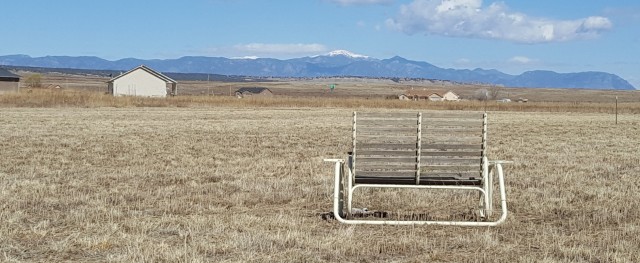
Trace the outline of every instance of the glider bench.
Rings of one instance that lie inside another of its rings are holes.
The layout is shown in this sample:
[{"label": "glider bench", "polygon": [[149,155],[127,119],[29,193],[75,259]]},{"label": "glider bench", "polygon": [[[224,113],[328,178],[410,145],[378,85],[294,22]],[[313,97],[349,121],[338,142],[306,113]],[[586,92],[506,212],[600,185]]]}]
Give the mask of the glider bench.
[{"label": "glider bench", "polygon": [[[324,159],[335,164],[335,174],[333,214],[342,223],[355,224],[430,225],[495,226],[505,221],[507,216],[506,196],[502,164],[511,162],[503,161],[488,161],[487,156],[487,114],[482,112],[449,112],[407,113],[353,113],[352,134],[353,147],[347,159]],[[480,197],[478,212],[483,221],[439,221],[417,220],[374,220],[354,219],[351,215],[354,190],[365,187],[377,188],[455,189],[477,191]],[[495,221],[487,221],[493,211],[493,183],[494,171],[497,171],[500,194],[501,216]]]}]

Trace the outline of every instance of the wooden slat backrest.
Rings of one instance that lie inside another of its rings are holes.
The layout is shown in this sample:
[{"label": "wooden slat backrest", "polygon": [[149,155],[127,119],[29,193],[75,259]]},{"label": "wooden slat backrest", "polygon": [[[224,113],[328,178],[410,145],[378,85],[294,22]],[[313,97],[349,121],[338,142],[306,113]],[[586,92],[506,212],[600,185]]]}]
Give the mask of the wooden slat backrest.
[{"label": "wooden slat backrest", "polygon": [[474,179],[480,179],[483,159],[486,153],[486,114],[471,112],[437,112],[425,114],[419,113],[353,113],[353,143],[352,168],[354,172],[354,178],[363,177],[376,177],[385,178],[392,182],[394,177],[405,182],[410,181],[418,184],[435,178]]},{"label": "wooden slat backrest", "polygon": [[415,177],[419,170],[418,157],[419,152],[418,147],[420,138],[417,131],[422,127],[419,124],[419,113],[358,113],[354,112],[353,118],[353,144],[352,167],[356,177],[360,174],[369,176],[392,177]]},{"label": "wooden slat backrest", "polygon": [[442,113],[431,113],[423,115],[423,121],[421,171],[424,177],[434,178],[443,177],[457,178],[461,180],[474,179],[482,179],[482,173],[483,158],[486,154],[486,114],[477,112],[444,112]]}]

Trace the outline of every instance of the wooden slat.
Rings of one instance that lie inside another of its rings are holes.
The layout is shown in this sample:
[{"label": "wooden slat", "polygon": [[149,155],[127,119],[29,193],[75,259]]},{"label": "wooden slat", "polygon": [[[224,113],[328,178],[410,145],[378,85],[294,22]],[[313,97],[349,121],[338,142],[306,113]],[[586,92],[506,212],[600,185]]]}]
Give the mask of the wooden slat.
[{"label": "wooden slat", "polygon": [[484,113],[480,112],[424,112],[423,115],[424,116],[423,120],[434,119],[482,119]]},{"label": "wooden slat", "polygon": [[452,173],[442,172],[422,172],[423,177],[443,177],[464,178],[473,178],[471,177],[480,178],[482,173],[476,172]]},{"label": "wooden slat", "polygon": [[424,157],[420,160],[423,165],[423,166],[439,164],[443,165],[460,164],[476,164],[480,165],[482,159],[478,158],[469,159],[447,158],[432,158]]},{"label": "wooden slat", "polygon": [[410,120],[396,119],[398,120],[382,119],[379,120],[375,119],[369,119],[361,120],[359,119],[356,124],[360,127],[370,126],[383,125],[381,126],[390,125],[404,125],[409,126],[411,125],[416,126],[417,124],[417,120]]},{"label": "wooden slat", "polygon": [[358,156],[360,162],[369,163],[397,163],[416,162],[416,158],[414,157],[371,157],[359,155]]},{"label": "wooden slat", "polygon": [[408,119],[412,118],[415,120],[417,117],[418,113],[416,112],[411,113],[409,112],[389,113],[367,112],[360,112],[359,114],[358,112],[358,117],[362,119],[372,118],[375,119]]},{"label": "wooden slat", "polygon": [[432,170],[443,171],[454,170],[458,171],[469,170],[480,170],[481,168],[478,163],[475,163],[471,164],[437,164],[421,165],[421,170]]},{"label": "wooden slat", "polygon": [[[378,177],[356,176],[355,180],[356,184],[393,184],[412,185],[417,183],[415,177]],[[447,178],[443,177],[439,178],[435,177],[429,177],[423,178],[418,182],[421,185],[482,185],[482,181],[478,179],[472,180],[459,178],[461,179]]]},{"label": "wooden slat", "polygon": [[[411,133],[415,135],[417,131],[417,129],[416,125],[411,125],[413,126],[380,126],[364,127],[360,126],[358,130],[358,132],[364,133],[375,132],[396,133]],[[479,130],[481,131],[481,126]]]},{"label": "wooden slat", "polygon": [[382,177],[356,176],[355,180],[356,184],[394,184],[411,185],[415,184],[415,177]]},{"label": "wooden slat", "polygon": [[459,137],[478,138],[482,138],[482,133],[480,129],[474,131],[470,130],[460,130],[452,129],[450,130],[446,129],[438,130],[434,130],[426,129],[427,130],[423,130],[422,138],[427,138],[432,137],[430,138],[451,137]]},{"label": "wooden slat", "polygon": [[362,163],[358,163],[358,169],[365,170],[398,170],[402,169],[404,170],[415,169],[416,165],[415,163],[392,163],[382,164]]},{"label": "wooden slat", "polygon": [[476,149],[481,150],[483,145],[479,144],[449,144],[439,143],[435,144],[431,143],[426,143],[428,144],[423,144],[422,147],[423,150],[428,149],[446,150],[455,149],[461,150],[466,149],[470,150],[472,149]]},{"label": "wooden slat", "polygon": [[359,138],[357,141],[358,144],[380,144],[384,143],[393,144],[409,144],[411,143],[415,145],[415,138],[409,137],[381,137],[377,136],[379,137],[373,137]]},{"label": "wooden slat", "polygon": [[480,157],[482,153],[481,151],[466,152],[454,151],[427,151],[423,150],[421,153],[422,156],[429,156],[458,157],[464,157],[475,156]]},{"label": "wooden slat", "polygon": [[[383,125],[379,124],[363,125],[358,124],[358,129],[362,131],[390,131],[388,132],[403,131],[416,132],[417,128],[417,124],[413,123],[390,123]],[[481,130],[482,128],[480,125],[479,129]]]},{"label": "wooden slat", "polygon": [[425,114],[425,116],[422,120],[428,120],[431,122],[481,122],[483,121],[483,117],[482,115],[474,116],[432,116],[428,114]]},{"label": "wooden slat", "polygon": [[424,135],[435,134],[451,134],[449,135],[458,134],[472,134],[478,136],[480,136],[482,132],[482,127],[477,127],[472,129],[468,128],[453,128],[443,127],[433,128],[429,127],[431,128],[424,128],[422,129],[423,133],[423,137]]},{"label": "wooden slat", "polygon": [[386,150],[361,150],[357,153],[360,157],[365,156],[389,156],[393,157],[412,156],[416,156],[416,151],[414,150],[390,150],[392,151]]},{"label": "wooden slat", "polygon": [[[368,143],[364,142],[366,143],[359,143],[357,147],[359,151],[374,150],[414,150],[415,152],[416,147],[416,143],[398,143],[394,144],[380,143]],[[477,148],[480,149],[480,147]]]},{"label": "wooden slat", "polygon": [[440,141],[444,142],[445,141],[467,141],[471,140],[472,141],[477,141],[479,145],[482,141],[482,137],[476,133],[424,133],[422,137],[423,140],[426,140],[427,143],[431,143]]},{"label": "wooden slat", "polygon": [[415,133],[381,133],[371,132],[367,133],[363,132],[358,132],[357,137],[362,140],[362,139],[375,138],[412,138],[415,142]]},{"label": "wooden slat", "polygon": [[482,128],[483,123],[481,119],[479,120],[471,120],[467,121],[459,120],[433,120],[429,122],[424,122],[429,120],[423,120],[422,125],[424,127],[443,127],[441,126],[448,127],[477,127]]},{"label": "wooden slat", "polygon": [[430,144],[466,144],[476,144],[481,145],[482,141],[482,137],[478,136],[472,136],[474,137],[466,136],[453,137],[437,136],[423,136],[423,143]]},{"label": "wooden slat", "polygon": [[469,141],[469,144],[481,144],[482,140],[482,137],[476,134],[436,134],[433,133],[429,134],[423,134],[422,138],[425,144],[432,144],[440,142],[444,143],[455,144],[452,142],[460,142]]},{"label": "wooden slat", "polygon": [[356,171],[356,176],[362,176],[381,177],[410,177],[415,175],[416,171],[369,171],[363,170],[365,171]]}]

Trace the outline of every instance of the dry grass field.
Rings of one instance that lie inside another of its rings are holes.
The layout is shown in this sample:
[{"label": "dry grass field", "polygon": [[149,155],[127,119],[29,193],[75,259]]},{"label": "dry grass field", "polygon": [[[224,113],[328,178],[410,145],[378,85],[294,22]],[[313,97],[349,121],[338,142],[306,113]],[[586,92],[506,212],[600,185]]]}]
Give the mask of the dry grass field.
[{"label": "dry grass field", "polygon": [[[237,90],[244,87],[267,87],[277,96],[306,97],[376,99],[400,95],[410,89],[434,91],[442,93],[451,90],[465,99],[473,99],[478,89],[492,89],[491,87],[476,85],[446,83],[448,82],[410,81],[394,82],[390,80],[362,79],[358,78],[321,78],[319,79],[276,79],[266,82],[179,81],[178,88],[179,95],[218,96],[230,96]],[[597,103],[614,103],[617,95],[620,103],[635,103],[640,102],[640,91],[611,90],[565,89],[533,88],[502,88],[499,93],[498,98],[508,98],[514,101],[520,98],[524,98],[532,102]],[[106,83],[110,78],[97,76],[84,76],[55,73],[42,74],[42,84],[47,85],[52,84],[59,85],[66,90],[79,90],[103,93],[107,91]],[[17,73],[26,78],[34,73],[21,71]],[[336,89],[331,93],[329,89],[329,84],[337,84]]]},{"label": "dry grass field", "polygon": [[[640,262],[640,182],[640,114],[622,114],[616,126],[613,115],[606,113],[489,112],[489,157],[516,161],[514,165],[506,166],[510,217],[502,226],[490,228],[438,227],[351,226],[321,219],[320,214],[331,210],[332,165],[321,160],[328,157],[343,157],[350,144],[350,115],[355,108],[234,106],[227,102],[227,106],[187,107],[83,107],[2,108],[0,139],[0,261],[11,262],[33,261],[48,262],[73,261],[156,262],[242,262],[251,261],[284,262],[364,262],[385,261],[410,262]],[[469,208],[463,201],[457,209],[436,203],[451,199],[458,203],[460,193],[430,191],[398,192],[387,190],[361,191],[368,196],[357,199],[357,206],[378,210],[403,207],[454,214]],[[359,106],[358,111],[394,111]]]}]

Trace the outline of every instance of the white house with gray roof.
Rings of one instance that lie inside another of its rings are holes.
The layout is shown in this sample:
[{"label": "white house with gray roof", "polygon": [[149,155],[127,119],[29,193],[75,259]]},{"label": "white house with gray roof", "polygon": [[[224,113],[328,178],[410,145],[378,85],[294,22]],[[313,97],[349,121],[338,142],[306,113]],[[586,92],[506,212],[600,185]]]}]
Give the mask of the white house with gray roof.
[{"label": "white house with gray roof", "polygon": [[20,76],[17,75],[12,73],[5,69],[0,68],[0,94],[3,93],[17,92],[19,91],[20,83]]},{"label": "white house with gray roof", "polygon": [[133,96],[156,97],[165,97],[168,95],[173,96],[177,95],[177,82],[174,80],[148,67],[141,65],[108,81],[108,92],[114,96]]}]

